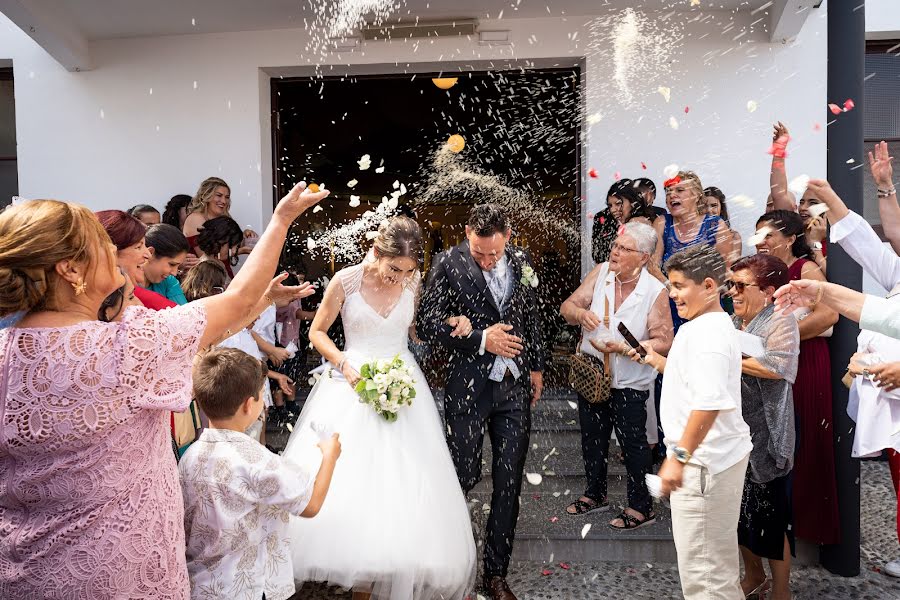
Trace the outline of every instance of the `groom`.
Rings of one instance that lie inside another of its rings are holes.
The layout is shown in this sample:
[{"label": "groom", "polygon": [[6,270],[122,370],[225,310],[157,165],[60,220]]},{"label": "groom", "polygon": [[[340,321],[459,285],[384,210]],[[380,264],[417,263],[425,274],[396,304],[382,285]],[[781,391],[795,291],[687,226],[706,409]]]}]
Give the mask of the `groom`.
[{"label": "groom", "polygon": [[417,320],[417,334],[427,342],[444,346],[450,353],[445,392],[445,415],[448,429],[447,440],[460,483],[466,494],[480,481],[482,473],[481,463],[484,432],[488,432],[491,438],[493,491],[485,538],[484,563],[484,587],[494,600],[516,600],[506,582],[519,508],[519,498],[531,424],[531,407],[540,399],[543,385],[542,374],[544,363],[536,298],[537,278],[523,251],[508,246],[511,230],[506,212],[497,204],[482,204],[472,208],[466,228],[467,241],[439,255],[433,263]]}]

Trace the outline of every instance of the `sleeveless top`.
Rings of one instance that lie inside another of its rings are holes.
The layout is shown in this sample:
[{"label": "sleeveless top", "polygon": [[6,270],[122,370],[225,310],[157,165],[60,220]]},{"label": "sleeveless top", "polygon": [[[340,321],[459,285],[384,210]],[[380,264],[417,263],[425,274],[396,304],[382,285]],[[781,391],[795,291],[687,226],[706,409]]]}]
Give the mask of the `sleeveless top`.
[{"label": "sleeveless top", "polygon": [[705,244],[709,246],[715,246],[716,242],[716,231],[721,218],[717,216],[707,215],[704,217],[697,235],[694,239],[688,242],[683,242],[677,237],[672,216],[668,212],[665,216],[665,225],[663,237],[664,246],[663,259],[663,265],[672,256],[677,253],[698,244]]},{"label": "sleeveless top", "polygon": [[407,355],[409,328],[414,320],[417,294],[420,286],[421,275],[416,271],[405,286],[397,300],[387,313],[378,312],[363,296],[361,290],[364,271],[364,262],[344,269],[337,273],[335,277],[344,290],[345,298],[341,313],[345,337],[344,351],[354,366],[375,359],[390,359],[397,355]]}]

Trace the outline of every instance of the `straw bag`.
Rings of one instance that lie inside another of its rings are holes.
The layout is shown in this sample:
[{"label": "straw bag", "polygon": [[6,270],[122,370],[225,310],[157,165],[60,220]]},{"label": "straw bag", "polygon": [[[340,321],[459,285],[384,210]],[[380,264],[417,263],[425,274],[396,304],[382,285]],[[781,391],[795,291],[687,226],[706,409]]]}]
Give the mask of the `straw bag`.
[{"label": "straw bag", "polygon": [[[590,403],[599,403],[606,402],[610,396],[611,386],[610,357],[609,353],[604,353],[602,361],[594,356],[580,352],[580,343],[578,351],[570,357],[569,384],[577,393]],[[605,327],[609,327],[609,312],[608,297],[604,301],[605,306],[603,322]]]}]

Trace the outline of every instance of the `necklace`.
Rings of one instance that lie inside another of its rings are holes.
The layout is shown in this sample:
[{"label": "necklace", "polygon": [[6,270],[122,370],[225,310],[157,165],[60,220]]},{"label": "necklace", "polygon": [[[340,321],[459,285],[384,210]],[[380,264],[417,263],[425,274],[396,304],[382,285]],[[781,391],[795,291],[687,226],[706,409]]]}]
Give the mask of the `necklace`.
[{"label": "necklace", "polygon": [[629,280],[625,280],[625,281],[620,280],[618,274],[615,275],[616,282],[620,285],[631,283],[639,279],[640,275],[640,270],[637,275],[633,278]]},{"label": "necklace", "polygon": [[684,223],[674,222],[674,226],[676,231],[677,236],[681,239],[689,237],[696,237],[696,232],[693,236],[687,235],[696,231],[699,232],[699,228],[696,223],[696,218],[691,222],[686,224]]}]

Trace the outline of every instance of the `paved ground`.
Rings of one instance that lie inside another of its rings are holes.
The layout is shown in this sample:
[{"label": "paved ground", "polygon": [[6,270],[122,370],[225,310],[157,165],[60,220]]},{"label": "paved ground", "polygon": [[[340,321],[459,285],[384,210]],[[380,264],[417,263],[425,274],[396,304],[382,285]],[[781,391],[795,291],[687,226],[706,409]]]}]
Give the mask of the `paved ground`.
[{"label": "paved ground", "polygon": [[[863,544],[860,577],[850,578],[834,576],[819,567],[795,566],[792,576],[792,589],[797,600],[815,599],[900,600],[900,580],[885,576],[879,571],[884,563],[900,556],[896,532],[896,501],[886,463],[863,462],[861,475],[862,527]],[[517,563],[511,569],[509,581],[520,600],[593,599],[603,598],[614,599],[652,598],[656,600],[681,598],[677,569],[673,564],[572,563],[567,570],[549,558],[544,562]],[[294,598],[298,600],[347,599],[350,594],[307,583]]]}]

